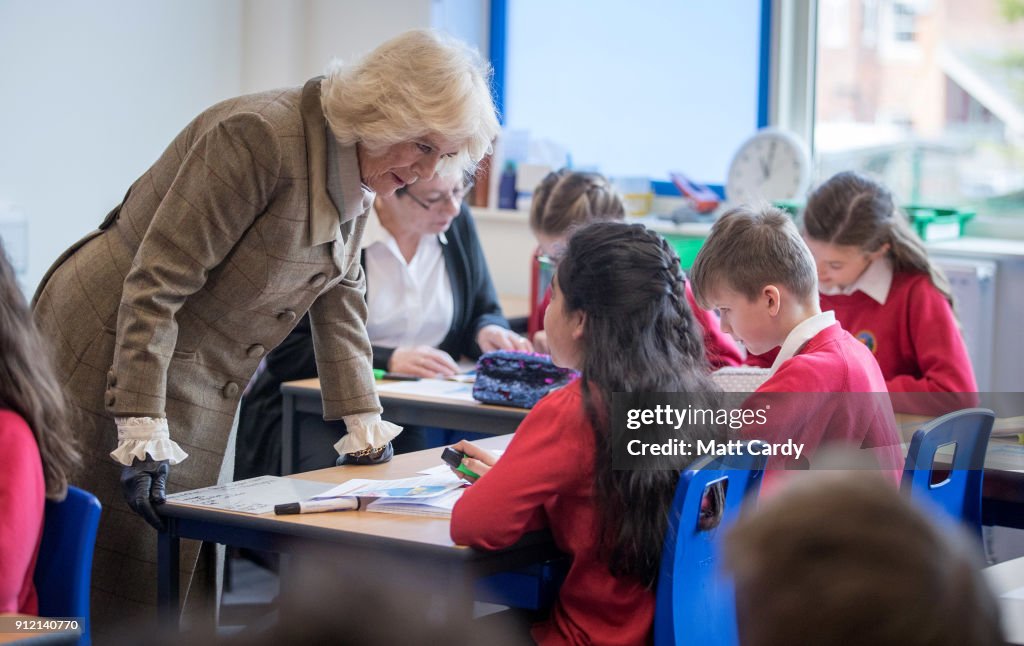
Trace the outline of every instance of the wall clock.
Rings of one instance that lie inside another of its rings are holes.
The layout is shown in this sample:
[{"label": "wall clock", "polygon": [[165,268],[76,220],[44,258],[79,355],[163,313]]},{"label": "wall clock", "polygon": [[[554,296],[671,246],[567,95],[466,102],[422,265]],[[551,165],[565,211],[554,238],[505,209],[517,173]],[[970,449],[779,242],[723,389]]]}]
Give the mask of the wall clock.
[{"label": "wall clock", "polygon": [[754,205],[759,203],[804,198],[810,182],[811,167],[809,150],[803,140],[792,133],[775,128],[765,128],[758,131],[741,145],[730,163],[725,192],[727,200],[731,205],[747,204]]}]

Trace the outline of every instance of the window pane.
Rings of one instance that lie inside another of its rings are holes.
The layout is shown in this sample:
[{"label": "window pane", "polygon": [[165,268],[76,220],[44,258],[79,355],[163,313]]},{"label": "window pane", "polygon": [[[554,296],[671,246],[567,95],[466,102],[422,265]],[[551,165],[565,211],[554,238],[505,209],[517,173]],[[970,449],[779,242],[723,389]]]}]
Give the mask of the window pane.
[{"label": "window pane", "polygon": [[529,131],[531,138],[549,139],[568,149],[576,167],[592,167],[611,175],[644,175],[665,179],[670,170],[679,170],[702,182],[722,183],[733,151],[758,127],[758,107],[761,0],[721,0],[714,2],[664,0],[624,3],[619,0],[597,0],[586,3],[568,0],[509,0],[505,100],[506,126]]},{"label": "window pane", "polygon": [[[816,87],[815,144],[821,179],[846,168],[866,171],[885,181],[904,202],[973,206],[986,214],[1021,213],[1024,208],[1024,15],[1024,0],[920,0],[897,2],[890,0],[821,0],[819,26],[818,55]],[[1020,8],[1016,19],[1005,9],[1015,5]],[[836,34],[839,23],[845,24],[845,35]]]}]

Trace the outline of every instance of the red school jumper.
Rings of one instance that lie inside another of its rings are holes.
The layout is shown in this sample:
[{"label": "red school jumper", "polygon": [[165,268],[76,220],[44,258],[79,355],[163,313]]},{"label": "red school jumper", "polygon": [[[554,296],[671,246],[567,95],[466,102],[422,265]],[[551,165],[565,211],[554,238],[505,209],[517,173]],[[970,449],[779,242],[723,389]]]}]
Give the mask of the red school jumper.
[{"label": "red school jumper", "polygon": [[[892,283],[884,306],[860,290],[848,295],[820,295],[821,310],[834,310],[837,321],[871,351],[877,361],[890,392],[977,393],[977,386],[964,341],[949,303],[925,273],[898,272],[893,275]],[[934,414],[976,405],[976,398],[962,399],[950,403],[941,398],[933,402],[921,398],[895,398],[899,412]],[[910,405],[899,405],[905,399]]]},{"label": "red school jumper", "polygon": [[637,644],[651,641],[655,602],[654,593],[632,578],[615,578],[599,555],[598,503],[593,496],[594,445],[593,430],[584,412],[580,379],[544,397],[520,425],[502,457],[486,475],[466,489],[454,508],[451,520],[451,538],[458,544],[491,551],[512,545],[527,532],[549,527],[558,548],[573,560],[549,619],[533,626],[531,634],[539,644]]},{"label": "red school jumper", "polygon": [[[829,326],[810,339],[795,355],[781,364],[776,371],[745,403],[745,407],[758,409],[770,406],[766,413],[767,424],[763,426],[751,425],[744,428],[744,439],[756,439],[782,444],[789,439],[805,445],[804,454],[812,460],[815,449],[820,445],[838,443],[871,450],[872,456],[898,487],[903,467],[903,459],[900,438],[881,372],[869,350],[837,323]],[[766,482],[778,479],[784,466],[784,458],[772,457],[769,461]]]},{"label": "red school jumper", "polygon": [[12,410],[0,409],[0,450],[3,454],[3,466],[0,470],[0,614],[11,613],[38,615],[38,602],[33,580],[36,561],[41,540],[45,505],[45,487],[40,455],[34,435],[24,419]]}]

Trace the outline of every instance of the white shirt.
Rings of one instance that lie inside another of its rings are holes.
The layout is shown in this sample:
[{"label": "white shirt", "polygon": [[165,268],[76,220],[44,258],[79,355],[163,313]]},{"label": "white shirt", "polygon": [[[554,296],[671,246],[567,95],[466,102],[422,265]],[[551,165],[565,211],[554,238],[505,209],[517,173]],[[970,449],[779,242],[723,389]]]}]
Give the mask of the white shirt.
[{"label": "white shirt", "polygon": [[822,294],[831,295],[848,295],[860,290],[881,305],[885,304],[893,279],[893,270],[891,262],[888,257],[884,255],[871,263],[854,283],[841,290],[838,286],[819,290]]},{"label": "white shirt", "polygon": [[381,225],[377,213],[372,211],[363,234],[363,245],[366,255],[367,297],[368,309],[367,332],[372,344],[392,348],[417,345],[438,346],[448,334],[454,315],[454,299],[441,245],[448,244],[444,234],[422,236],[411,261],[407,263],[394,237]]},{"label": "white shirt", "polygon": [[811,317],[805,320],[793,328],[784,341],[775,360],[770,369],[770,374],[774,374],[783,363],[797,354],[804,345],[815,336],[827,328],[837,323],[833,311],[826,311]]}]

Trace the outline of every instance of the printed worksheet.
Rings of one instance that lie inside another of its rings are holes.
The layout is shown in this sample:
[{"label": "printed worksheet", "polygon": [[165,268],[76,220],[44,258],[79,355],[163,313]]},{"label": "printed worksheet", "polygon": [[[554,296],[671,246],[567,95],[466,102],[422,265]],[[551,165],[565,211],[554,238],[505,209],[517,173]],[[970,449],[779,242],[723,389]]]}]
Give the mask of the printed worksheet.
[{"label": "printed worksheet", "polygon": [[319,496],[335,486],[329,483],[274,476],[261,476],[240,481],[167,495],[167,501],[178,503],[244,513],[256,514],[273,513],[275,505],[290,503]]}]

